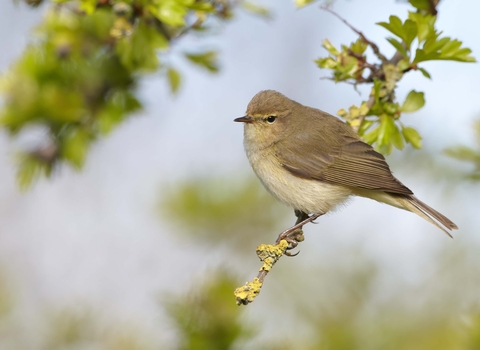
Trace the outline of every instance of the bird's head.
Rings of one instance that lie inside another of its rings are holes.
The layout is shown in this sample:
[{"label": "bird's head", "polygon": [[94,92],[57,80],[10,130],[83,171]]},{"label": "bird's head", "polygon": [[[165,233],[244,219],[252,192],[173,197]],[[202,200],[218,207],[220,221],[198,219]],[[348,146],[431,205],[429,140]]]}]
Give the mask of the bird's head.
[{"label": "bird's head", "polygon": [[260,92],[255,95],[248,105],[245,116],[235,119],[236,122],[243,122],[245,125],[245,142],[260,148],[266,147],[281,140],[287,136],[292,127],[292,122],[293,111],[302,105],[273,90],[266,90]]}]

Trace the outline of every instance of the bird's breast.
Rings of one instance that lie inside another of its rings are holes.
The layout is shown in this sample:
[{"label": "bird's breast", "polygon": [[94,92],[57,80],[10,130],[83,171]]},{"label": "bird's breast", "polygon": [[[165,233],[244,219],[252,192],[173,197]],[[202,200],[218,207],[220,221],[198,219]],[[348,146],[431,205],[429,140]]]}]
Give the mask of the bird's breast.
[{"label": "bird's breast", "polygon": [[347,187],[335,185],[315,180],[301,178],[292,174],[282,166],[282,163],[275,151],[274,147],[270,147],[266,149],[258,149],[254,147],[249,147],[248,143],[244,143],[247,156],[254,171],[266,189],[277,199],[287,205],[295,209],[301,210],[306,213],[326,213],[347,200],[352,193]]}]

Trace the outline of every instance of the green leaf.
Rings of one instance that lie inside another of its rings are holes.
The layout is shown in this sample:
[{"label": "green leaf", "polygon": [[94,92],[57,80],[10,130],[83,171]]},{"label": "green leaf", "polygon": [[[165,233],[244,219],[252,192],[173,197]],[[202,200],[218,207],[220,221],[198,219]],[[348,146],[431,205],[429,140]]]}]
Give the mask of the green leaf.
[{"label": "green leaf", "polygon": [[384,112],[390,115],[393,115],[398,112],[399,108],[399,107],[398,103],[385,102],[383,105]]},{"label": "green leaf", "polygon": [[461,42],[457,40],[450,40],[444,45],[441,51],[443,57],[444,55],[445,57],[454,55],[458,51],[461,46],[462,42]]},{"label": "green leaf", "polygon": [[271,19],[272,17],[270,10],[267,8],[252,2],[248,1],[240,2],[243,9],[253,14],[263,17],[267,19]]},{"label": "green leaf", "polygon": [[375,99],[377,102],[380,98],[380,94],[383,82],[375,78],[374,80],[374,84],[373,89],[372,88],[375,98]]},{"label": "green leaf", "polygon": [[415,57],[413,61],[414,63],[418,63],[430,60],[439,60],[440,58],[440,54],[435,52],[433,53],[428,53],[422,49],[417,49],[416,52]]},{"label": "green leaf", "polygon": [[436,16],[428,15],[423,15],[420,13],[409,12],[409,19],[413,21],[417,24],[417,37],[420,44],[428,38],[435,36],[435,28]]},{"label": "green leaf", "polygon": [[403,72],[411,67],[411,65],[409,59],[404,59],[406,58],[402,59],[398,62],[397,67],[400,72]]},{"label": "green leaf", "polygon": [[358,134],[362,136],[363,135],[364,135],[367,130],[376,122],[372,120],[363,119],[363,121],[358,131]]},{"label": "green leaf", "polygon": [[425,53],[434,53],[440,50],[444,45],[450,41],[450,38],[448,37],[438,39],[439,35],[440,34],[436,34],[427,39],[423,47]]},{"label": "green leaf", "polygon": [[392,153],[393,149],[393,144],[391,143],[387,143],[389,144],[381,145],[377,145],[376,148],[377,152],[378,152],[385,155],[389,155]]},{"label": "green leaf", "polygon": [[403,26],[404,30],[404,36],[403,38],[408,48],[410,48],[411,44],[416,37],[417,35],[417,24],[413,21],[409,19],[407,19],[404,24]]},{"label": "green leaf", "polygon": [[296,6],[300,8],[301,7],[303,7],[317,0],[295,0],[295,2]]},{"label": "green leaf", "polygon": [[409,3],[413,6],[419,10],[430,11],[430,1],[428,0],[409,0]]},{"label": "green leaf", "polygon": [[74,166],[78,169],[82,167],[84,163],[90,142],[90,138],[88,132],[82,129],[78,129],[71,132],[69,136],[64,140],[62,150],[62,156]]},{"label": "green leaf", "polygon": [[88,15],[92,14],[95,10],[97,5],[97,0],[82,0],[80,5],[80,9],[84,11]]},{"label": "green leaf", "polygon": [[168,70],[167,75],[169,83],[171,90],[172,93],[177,93],[181,83],[181,77],[180,73],[176,70],[174,68],[170,67]]},{"label": "green leaf", "polygon": [[116,91],[109,96],[105,103],[104,108],[98,111],[97,120],[99,132],[105,135],[109,133],[124,120],[128,113],[132,113],[139,110],[142,107],[140,103],[133,94],[125,91]]},{"label": "green leaf", "polygon": [[197,54],[191,54],[187,53],[186,52],[185,57],[193,63],[201,67],[206,69],[211,72],[217,72],[219,69],[217,59],[217,52],[213,51],[208,51],[203,53]]},{"label": "green leaf", "polygon": [[449,156],[459,160],[476,162],[480,162],[480,153],[468,147],[464,146],[457,146],[455,147],[449,148],[445,150],[445,153]]},{"label": "green leaf", "polygon": [[372,144],[377,141],[380,130],[380,126],[378,126],[376,127],[367,133],[362,136],[362,138],[366,143],[371,144]]},{"label": "green leaf", "polygon": [[418,69],[426,78],[431,79],[431,76],[428,71],[427,71],[423,68],[418,68]]},{"label": "green leaf", "polygon": [[188,12],[188,7],[184,4],[179,1],[171,0],[164,0],[159,2],[159,5],[150,5],[146,8],[156,17],[161,21],[169,25],[176,27],[185,25],[185,17]]},{"label": "green leaf", "polygon": [[385,28],[397,36],[403,39],[405,36],[405,31],[402,23],[400,19],[396,16],[390,16],[389,20],[391,20],[387,23],[388,22],[380,22],[376,24],[379,25]]},{"label": "green leaf", "polygon": [[422,139],[417,130],[411,127],[402,127],[402,133],[405,139],[408,143],[413,144],[411,145],[419,150],[422,146],[421,139]]},{"label": "green leaf", "polygon": [[379,135],[378,133],[377,145],[381,147],[381,146],[386,145],[390,143],[394,132],[395,127],[394,121],[392,117],[384,114],[381,117]]},{"label": "green leaf", "polygon": [[368,44],[364,42],[360,37],[359,39],[350,45],[350,49],[357,54],[361,55],[365,52],[368,47]]},{"label": "green leaf", "polygon": [[338,64],[335,59],[334,59],[331,57],[327,57],[325,58],[321,58],[317,60],[315,60],[315,62],[318,66],[318,67],[326,69],[334,69]]},{"label": "green leaf", "polygon": [[338,56],[340,53],[331,43],[328,39],[324,39],[322,43],[322,46],[334,56]]},{"label": "green leaf", "polygon": [[157,50],[168,48],[168,42],[164,36],[145,20],[140,20],[132,35],[128,37],[122,38],[117,41],[116,51],[123,65],[132,70],[142,70],[151,71],[157,69],[159,65],[159,61],[157,55]]},{"label": "green leaf", "polygon": [[408,59],[409,57],[407,50],[403,45],[403,44],[394,38],[390,38],[392,37],[386,39],[393,46],[394,46],[397,51],[401,53],[404,57],[404,58]]},{"label": "green leaf", "polygon": [[413,91],[410,91],[405,100],[401,108],[401,111],[407,113],[415,112],[416,111],[423,107],[425,103],[424,93],[422,92],[416,92],[415,90],[411,90]]},{"label": "green leaf", "polygon": [[17,170],[16,176],[16,180],[19,187],[22,191],[27,190],[32,185],[33,181],[41,175],[44,169],[45,165],[30,155],[24,154],[20,156],[20,163]]},{"label": "green leaf", "polygon": [[438,39],[438,34],[426,40],[426,41],[422,49],[417,49],[414,61],[416,63],[431,60],[447,60],[463,62],[476,62],[475,58],[470,55],[472,51],[468,48],[461,48],[462,42],[455,39],[453,40],[448,37]]},{"label": "green leaf", "polygon": [[391,131],[391,139],[393,144],[397,149],[402,150],[404,147],[404,140],[400,131],[397,126],[397,125],[394,124],[394,128]]}]

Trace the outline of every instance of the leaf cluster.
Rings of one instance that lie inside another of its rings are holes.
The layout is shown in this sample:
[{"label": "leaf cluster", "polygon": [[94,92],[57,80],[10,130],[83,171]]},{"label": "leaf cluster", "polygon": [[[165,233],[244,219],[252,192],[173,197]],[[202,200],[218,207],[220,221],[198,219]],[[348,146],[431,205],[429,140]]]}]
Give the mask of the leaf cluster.
[{"label": "leaf cluster", "polygon": [[359,130],[359,134],[367,143],[374,144],[381,153],[390,154],[394,147],[401,150],[405,147],[405,142],[410,144],[417,149],[421,148],[421,136],[414,128],[405,126],[401,123],[400,118],[401,114],[414,112],[423,107],[425,101],[423,92],[418,92],[414,90],[410,91],[402,105],[397,102],[393,103],[385,100],[388,95],[383,83],[376,79],[373,90],[374,102],[372,106],[365,115]]},{"label": "leaf cluster", "polygon": [[473,171],[472,171],[466,175],[466,178],[476,181],[480,181],[480,120],[477,120],[474,124],[475,140],[477,144],[475,148],[463,145],[459,145],[446,149],[445,153],[449,156],[460,161],[473,165]]},{"label": "leaf cluster", "polygon": [[[126,119],[143,108],[137,93],[138,80],[144,75],[159,72],[165,75],[172,91],[177,92],[181,84],[181,75],[172,65],[167,56],[175,43],[189,32],[207,30],[216,19],[224,22],[232,17],[232,2],[220,0],[127,0],[123,1],[87,0],[52,0],[52,5],[44,20],[36,30],[36,40],[30,44],[11,69],[2,77],[0,86],[4,101],[0,113],[0,126],[4,128],[14,137],[33,128],[41,130],[45,137],[39,144],[19,155],[18,181],[22,187],[26,187],[37,177],[42,174],[49,176],[58,165],[66,163],[78,169],[82,167],[92,143],[100,137],[106,135]],[[216,52],[192,50],[183,53],[186,60],[210,72],[216,72],[218,68]],[[40,3],[27,2],[33,6]]]},{"label": "leaf cluster", "polygon": [[[347,23],[360,37],[348,46],[343,44],[339,50],[326,39],[322,46],[328,51],[329,56],[320,58],[315,61],[319,68],[328,69],[333,73],[330,79],[336,82],[347,82],[353,84],[373,84],[369,100],[363,101],[360,107],[352,106],[348,111],[342,109],[337,113],[357,130],[365,141],[376,146],[377,150],[385,154],[390,154],[394,148],[403,149],[406,142],[417,148],[421,148],[421,135],[413,128],[404,126],[400,121],[402,114],[415,112],[425,105],[424,93],[413,90],[409,93],[403,103],[398,102],[395,93],[397,84],[408,71],[420,71],[426,78],[431,78],[430,73],[419,65],[427,61],[438,60],[465,62],[475,62],[470,49],[462,46],[462,41],[443,36],[436,26],[436,15],[436,3],[420,0],[411,0],[410,3],[417,8],[417,12],[409,12],[408,17],[404,22],[397,16],[390,16],[389,21],[377,23],[395,36],[385,38],[397,51],[391,59],[387,59],[380,51],[377,45],[369,40],[360,32]],[[366,52],[370,48],[379,61],[369,63]]]},{"label": "leaf cluster", "polygon": [[[434,60],[446,60],[462,62],[475,62],[475,58],[471,54],[470,48],[462,47],[462,41],[448,37],[442,37],[440,32],[435,28],[436,16],[414,12],[409,12],[408,17],[403,23],[397,16],[390,16],[389,22],[381,22],[377,24],[383,27],[396,36],[387,38],[389,42],[404,57],[399,63],[400,69],[404,70],[411,69],[421,69],[416,65],[422,62]],[[422,69],[421,71],[428,79],[430,77],[429,73]]]},{"label": "leaf cluster", "polygon": [[243,322],[239,308],[232,301],[232,291],[235,287],[236,279],[232,277],[230,273],[220,270],[213,275],[211,280],[203,281],[194,286],[189,294],[181,295],[170,295],[164,304],[168,314],[179,333],[180,344],[175,348],[180,350],[223,349],[231,349],[242,340],[246,340],[254,335],[254,330],[251,324]]}]

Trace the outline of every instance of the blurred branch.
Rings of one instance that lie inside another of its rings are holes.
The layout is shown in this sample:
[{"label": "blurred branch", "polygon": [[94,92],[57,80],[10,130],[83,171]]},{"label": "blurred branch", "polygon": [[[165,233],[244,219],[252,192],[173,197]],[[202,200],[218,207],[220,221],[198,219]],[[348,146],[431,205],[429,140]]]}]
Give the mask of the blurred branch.
[{"label": "blurred branch", "polygon": [[212,277],[205,281],[199,281],[193,284],[191,291],[180,294],[167,294],[162,302],[179,335],[177,350],[208,349],[236,349],[239,342],[247,340],[256,334],[251,322],[245,322],[241,316],[241,312],[231,301],[231,291],[234,287],[235,281],[231,274],[223,270],[207,274]]},{"label": "blurred branch", "polygon": [[474,170],[470,173],[467,174],[463,177],[471,180],[480,181],[480,119],[475,121],[473,127],[475,134],[475,139],[477,146],[476,148],[472,148],[464,145],[459,145],[445,149],[445,154],[453,158],[463,162],[472,164],[474,166]]},{"label": "blurred branch", "polygon": [[[19,160],[17,179],[24,189],[40,176],[50,176],[55,168],[66,163],[76,169],[81,169],[87,158],[92,144],[109,133],[143,107],[138,96],[138,84],[144,76],[160,72],[170,86],[172,94],[178,92],[181,85],[181,75],[166,56],[171,54],[173,45],[188,34],[209,30],[210,23],[227,22],[233,15],[233,9],[243,1],[232,0],[159,1],[155,0],[136,1],[80,0],[48,1],[49,9],[45,13],[44,19],[35,32],[36,37],[0,81],[2,104],[0,108],[0,127],[15,137],[35,126],[45,127],[49,140],[55,149],[41,145],[32,151],[25,150]],[[182,52],[183,56],[198,67],[214,74],[219,69],[217,52],[203,49],[191,43],[187,52]],[[37,0],[22,0],[34,8],[47,1]]]}]

